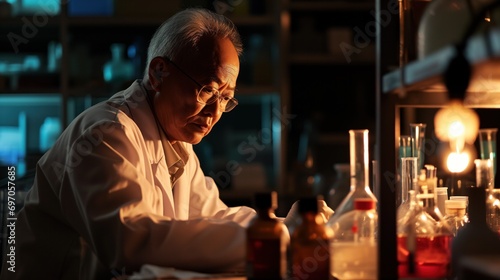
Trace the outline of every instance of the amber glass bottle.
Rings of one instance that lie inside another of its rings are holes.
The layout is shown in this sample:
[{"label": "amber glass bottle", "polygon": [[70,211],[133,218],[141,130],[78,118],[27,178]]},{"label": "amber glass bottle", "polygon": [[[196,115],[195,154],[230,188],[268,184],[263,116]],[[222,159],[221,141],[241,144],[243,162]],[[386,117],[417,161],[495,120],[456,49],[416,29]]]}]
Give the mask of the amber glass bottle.
[{"label": "amber glass bottle", "polygon": [[291,279],[330,279],[330,244],[332,236],[332,232],[330,228],[326,227],[323,218],[318,213],[318,200],[316,197],[300,198],[298,210],[301,216],[301,220],[291,236]]},{"label": "amber glass bottle", "polygon": [[274,212],[277,207],[277,194],[275,191],[266,193],[256,193],[254,204],[258,215],[252,222],[247,229],[247,266],[246,271],[247,279],[259,280],[270,279],[286,279],[287,269],[287,249],[289,242],[289,237],[287,228],[281,221],[277,219]]}]

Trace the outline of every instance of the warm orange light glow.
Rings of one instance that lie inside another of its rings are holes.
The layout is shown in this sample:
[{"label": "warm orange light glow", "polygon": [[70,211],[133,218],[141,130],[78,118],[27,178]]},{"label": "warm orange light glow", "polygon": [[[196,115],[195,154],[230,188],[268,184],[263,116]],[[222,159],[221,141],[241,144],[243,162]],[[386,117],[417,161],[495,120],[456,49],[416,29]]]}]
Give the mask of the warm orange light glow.
[{"label": "warm orange light glow", "polygon": [[450,172],[454,173],[458,173],[462,172],[466,169],[469,164],[470,160],[470,155],[466,152],[452,152],[448,155],[447,162],[447,167]]},{"label": "warm orange light glow", "polygon": [[464,107],[461,101],[454,100],[447,106],[439,110],[436,114],[434,119],[436,136],[443,141],[448,141],[457,146],[451,148],[454,150],[461,151],[463,147],[462,143],[465,141],[466,143],[473,144],[477,136],[479,125],[479,118],[477,114],[474,110]]}]

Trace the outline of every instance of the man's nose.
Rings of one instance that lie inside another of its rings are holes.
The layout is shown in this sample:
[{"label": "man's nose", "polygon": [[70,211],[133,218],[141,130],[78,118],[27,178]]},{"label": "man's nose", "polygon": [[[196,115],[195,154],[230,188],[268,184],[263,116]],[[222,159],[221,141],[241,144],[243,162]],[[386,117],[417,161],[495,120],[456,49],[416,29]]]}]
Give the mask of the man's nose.
[{"label": "man's nose", "polygon": [[208,112],[212,115],[217,115],[221,114],[224,110],[223,111],[222,99],[219,95],[215,102],[205,105],[206,112]]}]

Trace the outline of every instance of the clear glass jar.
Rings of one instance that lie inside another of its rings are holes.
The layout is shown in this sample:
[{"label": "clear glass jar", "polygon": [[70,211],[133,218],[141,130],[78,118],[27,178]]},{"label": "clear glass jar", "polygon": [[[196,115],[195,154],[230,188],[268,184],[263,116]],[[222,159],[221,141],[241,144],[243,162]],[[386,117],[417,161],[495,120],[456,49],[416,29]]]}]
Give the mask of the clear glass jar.
[{"label": "clear glass jar", "polygon": [[375,201],[371,199],[365,199],[362,198],[354,200],[355,210],[347,213],[338,219],[332,226],[333,237],[330,249],[331,261],[331,275],[336,279],[377,279],[377,265],[378,261],[376,231],[377,231],[378,215],[375,209]]},{"label": "clear glass jar", "polygon": [[373,193],[369,185],[369,159],[368,140],[369,132],[366,128],[362,130],[349,130],[350,158],[350,191],[340,204],[335,210],[334,214],[329,218],[328,225],[331,226],[339,217],[348,212],[354,210],[354,200],[358,198],[368,198],[377,202],[377,199]]}]

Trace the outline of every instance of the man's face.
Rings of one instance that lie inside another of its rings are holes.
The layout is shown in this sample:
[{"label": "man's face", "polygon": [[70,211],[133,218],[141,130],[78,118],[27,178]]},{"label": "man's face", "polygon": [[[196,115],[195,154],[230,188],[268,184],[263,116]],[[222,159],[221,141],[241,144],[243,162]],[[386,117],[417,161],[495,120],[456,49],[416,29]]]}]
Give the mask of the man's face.
[{"label": "man's face", "polygon": [[[205,38],[201,40],[199,52],[194,52],[185,51],[179,61],[174,61],[178,68],[167,60],[162,59],[166,66],[167,72],[163,74],[160,86],[160,93],[155,96],[154,100],[156,114],[168,137],[171,142],[180,141],[196,144],[200,142],[203,137],[208,134],[221,117],[223,110],[220,106],[220,100],[208,105],[201,104],[197,100],[197,93],[200,88],[198,84],[210,86],[219,90],[222,96],[234,97],[236,82],[239,71],[239,61],[237,53],[233,45],[229,39]],[[192,76],[191,80],[187,75]],[[179,68],[185,72],[184,74]]]}]

